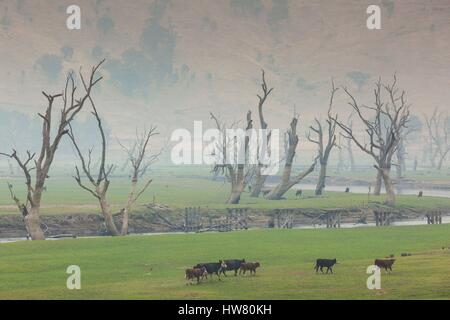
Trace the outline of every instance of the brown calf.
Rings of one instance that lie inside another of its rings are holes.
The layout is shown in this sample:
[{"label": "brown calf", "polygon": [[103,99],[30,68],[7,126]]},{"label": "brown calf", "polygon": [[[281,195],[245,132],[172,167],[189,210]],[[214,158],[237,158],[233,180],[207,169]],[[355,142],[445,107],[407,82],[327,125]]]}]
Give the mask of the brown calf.
[{"label": "brown calf", "polygon": [[206,275],[207,277],[207,271],[205,267],[201,267],[203,268],[196,268],[186,269],[185,272],[185,277],[187,281],[193,280],[195,277],[197,280],[197,285],[200,281],[200,277],[201,278],[203,279]]},{"label": "brown calf", "polygon": [[241,263],[240,269],[239,272],[240,275],[242,271],[244,275],[248,269],[250,272],[250,274],[255,274],[258,267],[260,267],[260,263],[258,262],[244,262],[246,263]]}]

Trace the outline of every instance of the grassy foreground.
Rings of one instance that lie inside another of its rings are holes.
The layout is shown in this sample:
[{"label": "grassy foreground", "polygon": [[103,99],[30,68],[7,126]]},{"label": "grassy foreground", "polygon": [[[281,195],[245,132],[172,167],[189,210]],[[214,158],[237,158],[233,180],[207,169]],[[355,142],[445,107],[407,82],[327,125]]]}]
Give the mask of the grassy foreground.
[{"label": "grassy foreground", "polygon": [[[450,262],[450,249],[441,250],[441,246],[450,247],[450,225],[368,228],[325,230],[256,230],[226,233],[190,234],[150,236],[133,236],[122,238],[76,239],[70,240],[14,243],[0,245],[0,299],[450,299],[450,279],[448,275]],[[249,260],[259,260],[262,266],[256,276],[230,276],[222,281],[208,280],[199,285],[185,286],[184,269],[198,262],[216,261],[221,258],[245,258]],[[372,291],[366,288],[366,269],[376,257],[384,257],[393,253],[397,258],[393,273],[388,275],[382,273],[382,290]],[[319,257],[326,258],[337,258],[340,264],[336,266],[334,275],[316,275],[313,269],[314,260]],[[70,265],[80,265],[82,290],[67,290],[65,269]],[[402,252],[413,253],[411,257],[399,257]]]}]

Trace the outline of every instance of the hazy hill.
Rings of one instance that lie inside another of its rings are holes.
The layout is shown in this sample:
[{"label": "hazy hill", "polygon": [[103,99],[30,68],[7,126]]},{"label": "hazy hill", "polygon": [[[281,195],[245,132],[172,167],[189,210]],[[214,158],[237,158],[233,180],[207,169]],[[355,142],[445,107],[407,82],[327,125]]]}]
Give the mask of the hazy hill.
[{"label": "hazy hill", "polygon": [[[267,116],[270,126],[285,129],[294,110],[303,118],[301,132],[305,131],[313,117],[323,115],[327,107],[330,77],[340,85],[349,86],[365,103],[370,103],[371,85],[379,76],[390,77],[396,71],[402,87],[406,89],[414,111],[419,114],[437,106],[450,108],[444,102],[449,101],[450,49],[450,4],[447,0],[419,1],[377,1],[382,9],[382,31],[369,31],[366,27],[366,7],[374,1],[346,0],[335,1],[321,0],[200,0],[134,1],[126,2],[117,0],[77,1],[82,11],[82,30],[70,31],[65,28],[66,8],[73,1],[0,0],[0,108],[32,114],[41,108],[45,102],[40,92],[44,89],[61,91],[65,71],[82,66],[86,69],[103,57],[108,58],[102,72],[106,79],[96,94],[99,107],[115,135],[125,138],[134,135],[135,127],[155,122],[167,136],[175,128],[184,127],[191,128],[193,120],[203,120],[209,125],[208,112],[213,111],[226,119],[241,119],[248,108],[255,109],[260,71],[264,67],[270,85],[276,88],[267,106]],[[347,112],[346,99],[341,94],[336,101],[336,111]]]}]

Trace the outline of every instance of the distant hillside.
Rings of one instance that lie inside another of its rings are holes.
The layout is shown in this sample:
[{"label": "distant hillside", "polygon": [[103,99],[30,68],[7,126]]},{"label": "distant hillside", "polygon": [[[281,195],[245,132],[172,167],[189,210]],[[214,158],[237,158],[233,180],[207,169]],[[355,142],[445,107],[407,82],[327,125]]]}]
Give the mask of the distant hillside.
[{"label": "distant hillside", "polygon": [[[330,81],[332,76],[338,84],[347,86],[366,103],[371,103],[372,84],[379,76],[390,77],[396,71],[402,87],[406,89],[414,111],[420,114],[438,105],[448,108],[450,71],[450,4],[447,0],[431,1],[377,1],[382,9],[382,30],[370,31],[365,27],[366,7],[374,1],[282,0],[232,0],[104,1],[77,0],[82,10],[82,30],[70,31],[65,28],[66,8],[70,1],[1,0],[0,5],[0,75],[0,108],[34,113],[45,103],[40,93],[43,89],[61,90],[65,71],[83,66],[85,70],[105,56],[108,60],[103,69],[105,80],[96,95],[101,110],[116,135],[126,138],[134,135],[135,127],[155,122],[167,134],[177,127],[191,128],[193,120],[203,120],[209,125],[208,113],[212,110],[226,119],[241,119],[248,108],[255,112],[261,69],[266,69],[268,82],[276,89],[267,104],[267,118],[271,127],[286,128],[294,109],[302,117],[301,132],[305,131],[313,117],[323,115],[327,107]],[[340,94],[336,101],[336,110],[347,113],[346,98]]]}]

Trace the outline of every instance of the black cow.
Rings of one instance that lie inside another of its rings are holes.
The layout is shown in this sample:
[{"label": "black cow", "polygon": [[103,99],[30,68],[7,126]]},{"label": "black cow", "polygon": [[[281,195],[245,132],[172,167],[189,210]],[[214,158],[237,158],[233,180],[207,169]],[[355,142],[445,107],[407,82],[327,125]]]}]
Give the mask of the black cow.
[{"label": "black cow", "polygon": [[220,274],[224,268],[225,269],[227,267],[226,263],[222,260],[219,260],[219,262],[207,263],[200,263],[194,266],[193,268],[200,268],[200,269],[204,267],[206,270],[208,275],[216,274],[220,281]]},{"label": "black cow", "polygon": [[316,271],[317,274],[320,267],[320,270],[323,274],[323,267],[326,267],[327,269],[326,273],[328,274],[328,271],[332,271],[330,272],[333,273],[332,268],[337,262],[336,258],[334,259],[318,259],[316,260],[316,264],[314,268]]},{"label": "black cow", "polygon": [[375,259],[375,260],[374,264],[380,268],[381,269],[383,269],[384,268],[387,273],[389,268],[390,271],[392,271],[392,265],[394,264],[395,260],[396,259],[386,259],[388,260],[382,259]]},{"label": "black cow", "polygon": [[240,259],[242,260],[236,259],[227,259],[229,260],[224,260],[225,265],[226,263],[226,268],[222,268],[221,273],[223,273],[223,275],[227,276],[225,272],[234,270],[235,274],[234,275],[236,276],[240,267],[242,263],[245,263],[245,259]]}]

